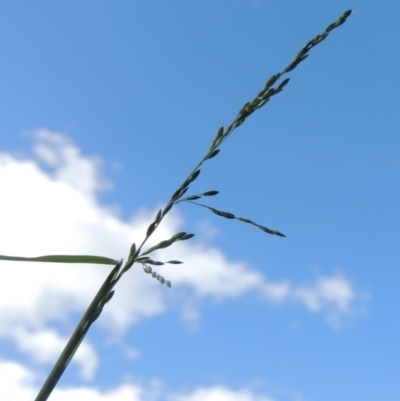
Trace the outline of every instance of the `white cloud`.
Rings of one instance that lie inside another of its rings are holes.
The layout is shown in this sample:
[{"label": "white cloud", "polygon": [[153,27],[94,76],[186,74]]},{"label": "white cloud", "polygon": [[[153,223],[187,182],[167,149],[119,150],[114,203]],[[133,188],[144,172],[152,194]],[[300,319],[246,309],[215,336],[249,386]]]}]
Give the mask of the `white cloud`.
[{"label": "white cloud", "polygon": [[264,396],[257,395],[252,392],[248,390],[241,390],[235,391],[226,387],[222,386],[216,386],[212,387],[201,387],[188,394],[182,394],[169,398],[173,401],[274,401],[272,398]]},{"label": "white cloud", "polygon": [[81,401],[140,401],[144,400],[143,395],[143,390],[139,386],[129,385],[122,385],[109,391],[102,392],[96,388],[90,387],[80,387],[68,389],[56,389],[52,395],[52,401],[68,401],[72,400]]},{"label": "white cloud", "polygon": [[[159,401],[163,400],[176,401],[276,401],[265,395],[256,394],[252,391],[247,389],[234,390],[224,386],[202,387],[197,388],[190,392],[182,393],[167,391],[161,383],[154,381],[147,386],[136,382],[129,381],[113,388],[104,390],[94,386],[83,386],[67,387],[57,386],[53,391],[49,399],[52,401],[65,401],[69,400],[80,401]],[[2,380],[0,395],[0,401],[30,401],[35,398],[40,389],[37,383],[39,378],[37,373],[30,370],[20,364],[0,359],[0,376]]]},{"label": "white cloud", "polygon": [[[32,401],[36,396],[40,389],[36,384],[38,378],[37,374],[21,365],[17,363],[0,360],[0,372],[1,382],[0,401]],[[144,401],[144,389],[137,385],[127,384],[122,385],[107,391],[102,391],[95,387],[85,386],[63,388],[57,386],[53,391],[50,397],[51,401],[65,401],[69,400],[80,401]]]},{"label": "white cloud", "polygon": [[0,360],[0,376],[2,379],[0,395],[0,401],[31,401],[36,395],[36,389],[34,385],[35,375],[28,369],[17,363]]},{"label": "white cloud", "polygon": [[[34,133],[34,152],[38,160],[22,159],[6,153],[0,153],[0,181],[2,185],[0,242],[2,254],[16,256],[37,256],[49,254],[98,254],[118,259],[127,254],[132,241],[139,243],[158,210],[141,210],[129,221],[124,221],[110,208],[99,204],[96,193],[110,187],[100,174],[101,158],[86,156],[65,136],[42,129]],[[187,288],[191,294],[183,304],[182,314],[187,321],[195,322],[199,316],[198,303],[201,298],[210,297],[218,301],[236,298],[248,293],[254,293],[273,303],[298,302],[313,312],[325,312],[331,320],[337,320],[341,315],[350,313],[352,304],[357,296],[350,282],[342,276],[320,277],[313,285],[295,286],[287,280],[274,283],[244,262],[230,261],[221,250],[198,241],[191,240],[177,243],[159,253],[160,260],[180,259],[184,261],[183,265],[160,266],[157,270],[173,283],[172,291],[147,275],[136,265],[119,282],[114,297],[96,323],[115,334],[121,333],[142,319],[153,317],[166,311],[169,299],[174,296],[174,289]],[[44,363],[54,358],[65,339],[63,335],[49,329],[48,324],[56,322],[71,324],[71,315],[85,310],[110,270],[111,266],[29,263],[0,261],[0,336],[14,339],[19,348],[36,361]],[[166,217],[149,242],[149,247],[183,229],[184,221],[174,208]],[[85,357],[77,358],[83,377],[90,378],[97,366],[96,353],[88,346]],[[53,345],[39,358],[40,351],[46,341]],[[49,173],[40,168],[40,163],[44,163],[55,171]],[[31,338],[23,347],[22,338]]]},{"label": "white cloud", "polygon": [[340,326],[340,319],[341,315],[349,315],[353,313],[352,303],[356,298],[356,293],[350,282],[344,278],[342,274],[338,274],[330,277],[319,277],[314,284],[301,286],[294,289],[292,296],[293,300],[298,300],[306,305],[308,309],[315,312],[323,310],[327,310],[327,318],[330,323],[336,327]]},{"label": "white cloud", "polygon": [[[48,329],[36,331],[29,331],[19,326],[12,334],[12,338],[16,343],[19,350],[27,353],[34,362],[44,364],[52,364],[58,358],[69,339],[68,337],[62,337],[53,329]],[[79,347],[71,362],[80,366],[80,375],[83,379],[88,380],[92,379],[98,366],[98,358],[94,348],[87,339]]]},{"label": "white cloud", "polygon": [[140,354],[141,355],[139,350],[135,348],[129,347],[124,347],[124,354],[126,358],[131,359],[136,359],[140,358]]},{"label": "white cloud", "polygon": [[92,157],[82,156],[80,149],[75,146],[69,138],[60,133],[52,132],[46,129],[39,129],[31,133],[36,140],[33,151],[39,161],[53,168],[54,170],[54,177],[57,181],[61,181],[76,189],[87,197],[94,198],[98,192],[113,188],[112,184],[105,179],[101,174],[102,159],[96,156]]}]

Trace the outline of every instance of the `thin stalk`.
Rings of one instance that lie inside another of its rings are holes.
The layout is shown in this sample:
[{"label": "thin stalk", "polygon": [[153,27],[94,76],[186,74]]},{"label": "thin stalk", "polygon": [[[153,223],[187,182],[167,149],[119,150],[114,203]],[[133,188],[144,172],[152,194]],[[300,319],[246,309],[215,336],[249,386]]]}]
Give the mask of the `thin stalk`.
[{"label": "thin stalk", "polygon": [[122,259],[114,268],[108,276],[91,303],[75,330],[60,356],[42,387],[34,401],[46,401],[58,382],[88,331],[91,325],[97,318],[100,314],[101,310],[104,305],[102,302],[115,284],[116,283],[116,279],[123,261]]}]

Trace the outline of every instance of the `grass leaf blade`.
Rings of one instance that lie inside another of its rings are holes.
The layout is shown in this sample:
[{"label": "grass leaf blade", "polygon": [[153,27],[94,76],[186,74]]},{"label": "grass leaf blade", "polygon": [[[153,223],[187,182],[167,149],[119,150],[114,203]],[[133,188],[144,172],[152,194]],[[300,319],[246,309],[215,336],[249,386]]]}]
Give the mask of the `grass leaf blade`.
[{"label": "grass leaf blade", "polygon": [[119,261],[109,258],[100,256],[88,255],[49,255],[37,257],[24,257],[8,256],[0,255],[0,260],[16,261],[35,262],[40,262],[63,263],[76,263],[99,264],[116,265]]}]

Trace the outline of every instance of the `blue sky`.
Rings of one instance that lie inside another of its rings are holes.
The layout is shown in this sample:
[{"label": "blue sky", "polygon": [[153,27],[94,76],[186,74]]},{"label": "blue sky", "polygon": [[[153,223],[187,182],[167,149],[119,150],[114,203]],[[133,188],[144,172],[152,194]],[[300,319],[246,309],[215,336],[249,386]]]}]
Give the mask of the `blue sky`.
[{"label": "blue sky", "polygon": [[[350,8],[355,10],[347,22],[311,51],[308,59],[287,75],[292,79],[282,92],[254,114],[222,144],[220,154],[206,163],[188,195],[216,189],[220,195],[206,199],[203,203],[282,231],[287,238],[272,236],[239,221],[220,218],[204,208],[182,203],[172,210],[149,242],[150,246],[183,230],[197,235],[156,253],[158,260],[181,259],[185,264],[163,266],[157,270],[172,282],[172,289],[160,285],[136,265],[118,284],[115,295],[87,337],[50,399],[161,401],[301,401],[394,400],[400,398],[399,250],[400,204],[399,75],[400,3],[396,1],[187,1],[61,1],[38,1],[3,2],[0,15],[0,113],[1,255],[90,254],[126,259],[131,242],[141,242],[159,207],[163,207],[207,151],[219,127],[230,124],[243,104],[256,96],[270,76],[287,66],[304,44]],[[0,266],[0,401],[32,400],[110,268],[93,265],[47,265],[1,261]]]}]

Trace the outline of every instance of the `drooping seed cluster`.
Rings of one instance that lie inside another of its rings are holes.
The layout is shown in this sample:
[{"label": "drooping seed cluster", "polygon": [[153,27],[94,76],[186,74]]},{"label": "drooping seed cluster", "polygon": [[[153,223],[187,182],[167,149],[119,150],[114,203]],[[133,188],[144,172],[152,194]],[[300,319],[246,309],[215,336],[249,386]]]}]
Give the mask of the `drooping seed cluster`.
[{"label": "drooping seed cluster", "polygon": [[165,284],[168,288],[171,288],[171,282],[168,280],[166,280],[160,275],[155,271],[153,271],[151,267],[144,264],[143,269],[145,272],[146,273],[151,274],[152,277],[158,280],[161,284]]}]

